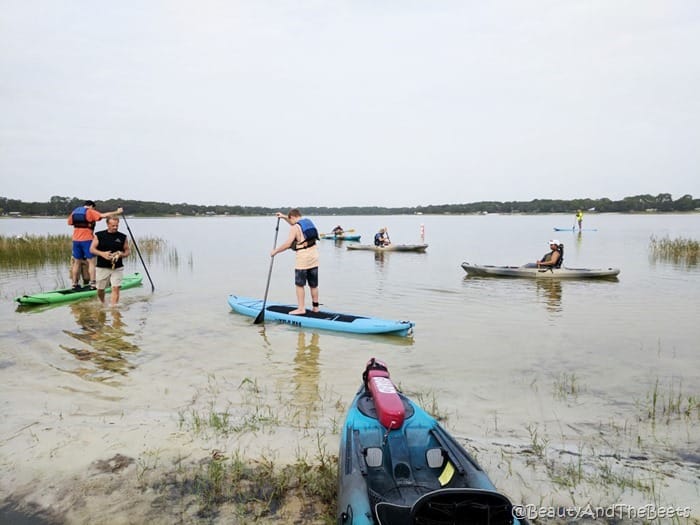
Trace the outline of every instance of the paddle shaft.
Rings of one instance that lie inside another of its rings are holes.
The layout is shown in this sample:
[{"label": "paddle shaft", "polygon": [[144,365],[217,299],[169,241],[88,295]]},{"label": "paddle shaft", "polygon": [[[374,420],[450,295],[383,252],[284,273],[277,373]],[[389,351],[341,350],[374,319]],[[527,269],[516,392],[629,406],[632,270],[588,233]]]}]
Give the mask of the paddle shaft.
[{"label": "paddle shaft", "polygon": [[[271,277],[273,267],[274,257],[272,255],[270,263],[265,291],[264,296],[262,307],[260,312],[254,321],[254,324],[259,324],[264,323],[264,315]],[[278,236],[279,228],[280,216],[277,219],[273,244],[273,251],[276,247],[276,244]]]},{"label": "paddle shaft", "polygon": [[146,274],[148,278],[152,288],[152,292],[154,292],[155,288],[147,267],[142,256],[129,225],[125,216],[122,212],[122,217],[132,240],[132,242],[140,259]]}]

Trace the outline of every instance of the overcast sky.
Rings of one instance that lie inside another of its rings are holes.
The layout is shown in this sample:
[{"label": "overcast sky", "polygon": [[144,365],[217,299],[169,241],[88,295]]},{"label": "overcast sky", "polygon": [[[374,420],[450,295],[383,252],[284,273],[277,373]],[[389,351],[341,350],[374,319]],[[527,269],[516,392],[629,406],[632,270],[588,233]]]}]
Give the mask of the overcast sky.
[{"label": "overcast sky", "polygon": [[700,196],[700,2],[696,0],[489,0],[301,0],[297,1],[235,0],[0,0],[0,196],[42,202],[54,195],[95,199],[119,198],[180,203],[279,206],[409,206],[480,201],[622,197],[644,193]]}]

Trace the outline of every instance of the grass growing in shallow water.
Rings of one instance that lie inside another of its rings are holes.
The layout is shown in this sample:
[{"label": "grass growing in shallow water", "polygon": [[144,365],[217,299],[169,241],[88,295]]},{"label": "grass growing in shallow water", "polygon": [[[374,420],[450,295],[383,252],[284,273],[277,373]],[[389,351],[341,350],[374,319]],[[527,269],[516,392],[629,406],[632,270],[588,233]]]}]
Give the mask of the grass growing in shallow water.
[{"label": "grass growing in shallow water", "polygon": [[26,234],[14,236],[0,236],[0,266],[10,268],[26,268],[48,264],[56,264],[63,263],[70,259],[71,249],[71,235],[55,235],[35,236]]},{"label": "grass growing in shallow water", "polygon": [[[13,269],[39,267],[50,264],[69,264],[71,254],[72,240],[71,235],[31,235],[25,234],[14,236],[0,236],[0,266]],[[159,238],[145,237],[135,240],[142,254],[145,258],[149,259],[165,255],[172,266],[177,266],[178,262],[177,250],[169,247],[167,241]]]},{"label": "grass growing in shallow water", "polygon": [[314,458],[310,459],[299,450],[293,463],[283,465],[278,463],[274,452],[266,452],[256,459],[247,459],[237,450],[230,455],[214,449],[209,456],[198,462],[185,465],[180,462],[177,468],[166,473],[143,470],[139,480],[142,490],[152,490],[159,494],[158,503],[170,512],[179,505],[192,510],[198,521],[213,522],[225,517],[228,523],[244,523],[257,522],[333,524],[337,491],[337,456],[330,455],[326,450],[323,436],[317,435],[317,449]]},{"label": "grass growing in shallow water", "polygon": [[694,395],[682,394],[682,385],[679,380],[677,386],[673,380],[664,388],[659,386],[659,380],[657,379],[652,389],[648,394],[644,403],[640,403],[642,412],[641,418],[652,422],[653,423],[659,422],[670,424],[673,419],[686,419],[691,421],[695,420],[700,421],[700,398]]},{"label": "grass growing in shallow water", "polygon": [[698,256],[700,253],[700,242],[696,240],[681,237],[673,239],[668,237],[658,238],[652,235],[650,239],[649,248],[653,260],[669,261],[678,264],[684,264],[687,266],[693,266],[697,264]]}]

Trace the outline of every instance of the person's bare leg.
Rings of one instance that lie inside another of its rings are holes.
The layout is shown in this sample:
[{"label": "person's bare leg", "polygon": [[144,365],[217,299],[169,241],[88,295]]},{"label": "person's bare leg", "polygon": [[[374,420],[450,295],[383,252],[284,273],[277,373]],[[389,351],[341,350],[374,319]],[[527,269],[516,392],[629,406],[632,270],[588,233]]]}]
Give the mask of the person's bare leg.
[{"label": "person's bare leg", "polygon": [[112,287],[111,294],[111,306],[115,306],[118,302],[120,297],[120,287]]},{"label": "person's bare leg", "polygon": [[79,259],[76,259],[74,257],[71,266],[71,271],[72,285],[74,286],[79,283],[80,261]]},{"label": "person's bare leg", "polygon": [[306,313],[305,304],[305,292],[304,287],[296,286],[296,294],[297,298],[298,308],[289,312],[290,315],[302,315]]},{"label": "person's bare leg", "polygon": [[[312,300],[312,304],[318,304],[319,302],[319,294],[318,287],[314,288],[310,288],[311,296]],[[312,310],[313,312],[317,312],[319,311],[319,307],[317,306],[313,306]]]},{"label": "person's bare leg", "polygon": [[96,282],[96,257],[91,257],[93,258],[88,259],[89,268],[90,280],[91,284]]},{"label": "person's bare leg", "polygon": [[97,292],[97,296],[102,303],[106,302],[105,301],[105,290],[103,289],[98,289]]}]

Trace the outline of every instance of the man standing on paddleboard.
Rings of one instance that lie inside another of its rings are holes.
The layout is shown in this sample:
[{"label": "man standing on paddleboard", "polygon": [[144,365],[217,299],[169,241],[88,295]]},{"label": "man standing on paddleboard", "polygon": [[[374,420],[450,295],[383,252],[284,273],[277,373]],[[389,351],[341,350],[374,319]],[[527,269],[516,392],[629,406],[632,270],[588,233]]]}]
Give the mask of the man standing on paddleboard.
[{"label": "man standing on paddleboard", "polygon": [[286,215],[280,212],[275,213],[277,217],[285,220],[291,227],[287,240],[278,247],[272,250],[271,257],[288,249],[296,251],[295,268],[295,284],[298,307],[288,313],[292,315],[302,315],[306,313],[305,302],[305,285],[308,284],[312,301],[312,312],[319,312],[318,274],[319,254],[316,242],[319,237],[318,231],[312,221],[307,218],[303,218],[299,209],[294,208]]}]

